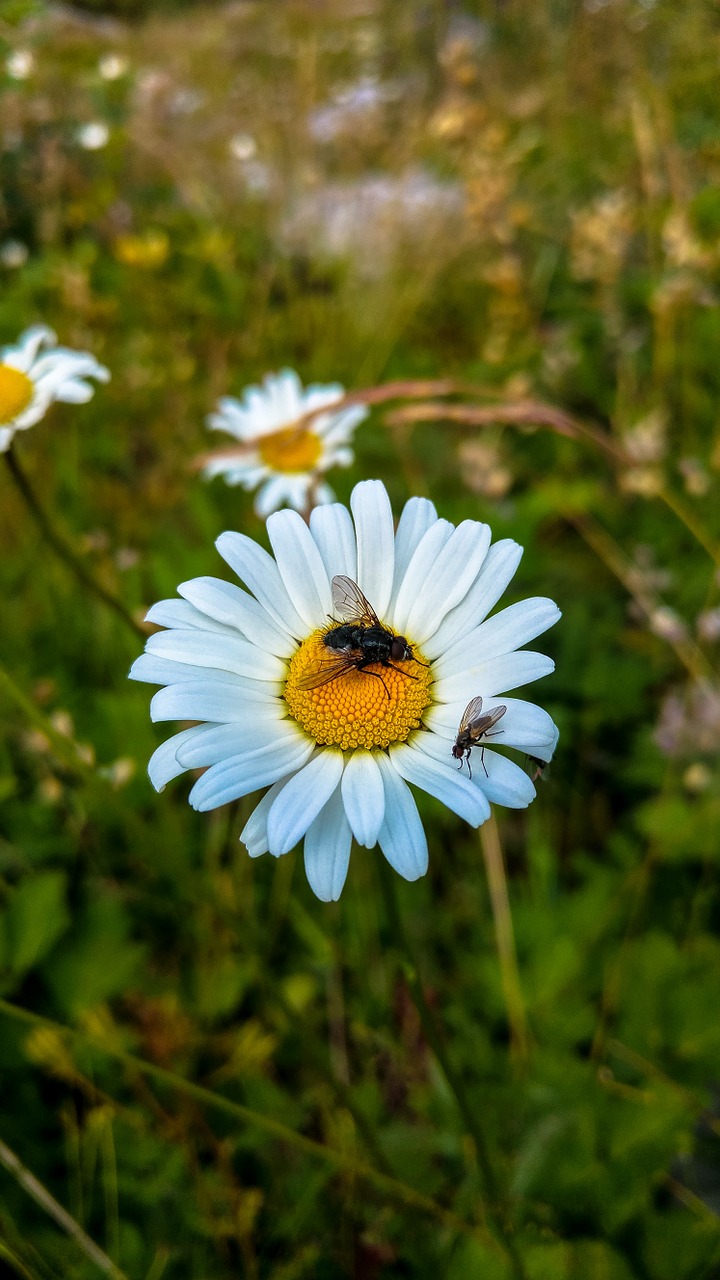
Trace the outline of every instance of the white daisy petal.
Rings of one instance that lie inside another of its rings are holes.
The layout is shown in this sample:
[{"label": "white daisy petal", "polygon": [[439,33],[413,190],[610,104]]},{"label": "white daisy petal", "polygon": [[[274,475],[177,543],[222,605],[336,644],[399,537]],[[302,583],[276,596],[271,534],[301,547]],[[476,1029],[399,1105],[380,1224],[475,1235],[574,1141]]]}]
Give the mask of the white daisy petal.
[{"label": "white daisy petal", "polygon": [[357,554],[353,524],[347,508],[337,503],[315,507],[310,516],[310,530],[320,553],[329,579],[337,575],[344,575],[355,581],[357,576]]},{"label": "white daisy petal", "polygon": [[270,852],[278,857],[289,851],[304,835],[339,783],[343,772],[343,753],[336,749],[324,748],[288,782],[281,796],[277,799],[268,816],[268,840]]},{"label": "white daisy petal", "polygon": [[177,590],[206,617],[221,623],[224,627],[239,631],[253,644],[277,656],[288,659],[297,647],[286,631],[279,629],[256,599],[235,585],[213,577],[200,577],[181,584]]},{"label": "white daisy petal", "polygon": [[332,610],[332,598],[328,576],[319,551],[308,527],[295,511],[283,511],[270,516],[267,522],[268,534],[287,593],[294,607],[311,630],[323,624]]},{"label": "white daisy petal", "polygon": [[350,504],[355,524],[357,544],[357,584],[381,619],[386,614],[391,598],[394,569],[394,530],[392,512],[387,492],[380,481],[368,480],[355,485],[351,497]]},{"label": "white daisy petal", "polygon": [[198,811],[207,811],[236,800],[262,787],[267,786],[293,771],[302,768],[312,753],[313,743],[298,738],[279,745],[275,743],[252,752],[229,758],[210,767],[194,785],[189,795],[189,803]]},{"label": "white daisy petal", "polygon": [[181,775],[185,770],[186,766],[180,764],[177,758],[177,750],[205,731],[208,726],[194,726],[174,735],[157,748],[151,757],[148,766],[148,773],[153,787],[159,792],[163,791],[168,782]]},{"label": "white daisy petal", "polygon": [[352,836],[339,788],[337,787],[307,831],[304,844],[304,864],[309,885],[318,898],[323,902],[337,901],[343,889],[349,865]]},{"label": "white daisy petal", "polygon": [[222,397],[218,403],[218,410],[206,417],[206,425],[213,430],[222,430],[234,436],[240,441],[244,441],[245,416],[239,403],[232,397]]},{"label": "white daisy petal", "polygon": [[395,870],[408,881],[413,881],[426,874],[428,863],[428,847],[424,829],[412,793],[384,753],[378,753],[378,763],[382,776],[385,793],[385,816],[378,838],[381,849],[386,859]]},{"label": "white daisy petal", "polygon": [[479,752],[474,754],[472,781],[492,803],[497,803],[506,807],[518,809],[526,808],[536,796],[535,786],[525,770],[509,759],[493,751],[489,748],[484,748],[481,759]]},{"label": "white daisy petal", "polygon": [[[263,708],[276,700],[269,685],[244,680],[240,677],[223,673],[215,673],[203,680],[190,680],[164,688],[154,695],[150,705],[151,719],[155,722],[170,720],[208,720],[219,723],[227,723],[241,716],[250,702],[255,703],[259,715],[263,713]],[[226,675],[226,679],[220,679],[220,675]]]},{"label": "white daisy petal", "polygon": [[282,778],[273,784],[254,810],[240,835],[240,841],[244,843],[250,856],[256,858],[268,852],[267,833],[267,817],[274,800],[283,788],[288,778]]},{"label": "white daisy petal", "polygon": [[220,535],[215,544],[220,554],[263,606],[273,620],[280,628],[296,638],[303,637],[307,634],[307,627],[294,607],[286,590],[279,569],[271,556],[244,534],[227,532]]},{"label": "white daisy petal", "polygon": [[30,369],[35,361],[42,346],[54,347],[57,343],[57,337],[54,331],[44,324],[36,324],[28,328],[21,336],[16,346],[3,348],[0,354],[7,363],[12,363],[14,367],[26,372]]},{"label": "white daisy petal", "polygon": [[221,636],[210,633],[203,633],[196,629],[173,629],[156,633],[148,638],[145,652],[171,660],[208,668],[227,671],[256,680],[277,683],[279,693],[285,671],[285,664],[277,657],[238,636]]},{"label": "white daisy petal", "polygon": [[427,588],[431,580],[435,561],[454,531],[451,522],[439,519],[429,528],[416,547],[406,570],[402,583],[397,592],[391,622],[395,629],[403,634],[406,630],[409,616],[418,599]]},{"label": "white daisy petal", "polygon": [[[343,398],[345,391],[343,385],[339,383],[325,384],[312,383],[305,389],[304,407],[307,411],[331,404]],[[363,408],[363,413],[367,415],[367,410]]]},{"label": "white daisy petal", "polygon": [[357,843],[370,849],[376,844],[385,813],[385,794],[382,777],[377,761],[378,753],[357,749],[350,757],[344,769],[341,787],[342,798],[350,827]]},{"label": "white daisy petal", "polygon": [[340,451],[339,446],[350,441],[358,425],[368,417],[368,409],[363,406],[355,406],[337,413],[319,416],[315,421],[315,431],[326,443],[335,446],[335,462],[338,463]]},{"label": "white daisy petal", "polygon": [[221,762],[227,758],[253,754],[261,748],[269,747],[273,744],[284,745],[304,737],[296,724],[281,719],[279,708],[275,717],[265,716],[261,719],[248,708],[246,716],[230,723],[209,726],[204,733],[178,748],[177,757],[185,769],[204,768]]},{"label": "white daisy petal", "polygon": [[503,654],[509,653],[532,640],[555,624],[561,615],[557,607],[552,600],[541,598],[524,600],[505,609],[470,632],[450,647],[436,661],[433,668],[439,679],[453,675]]},{"label": "white daisy petal", "polygon": [[259,463],[257,452],[250,451],[242,458],[231,455],[215,455],[206,462],[202,469],[202,475],[207,481],[221,476],[229,486],[241,486],[244,490],[249,492],[267,478],[268,470],[264,465]]},{"label": "white daisy petal", "polygon": [[507,690],[513,690],[551,673],[555,664],[551,659],[537,652],[523,650],[493,658],[486,663],[480,663],[464,672],[437,681],[433,691],[440,702],[451,702],[474,696],[474,691],[481,691],[481,696],[490,698]]},{"label": "white daisy petal", "polygon": [[[208,671],[200,667],[173,661],[146,652],[136,659],[129,672],[129,678],[146,683],[166,685],[188,681],[201,681],[207,679]],[[239,678],[227,672],[216,672],[218,680],[236,687],[242,683]]]},{"label": "white daisy petal", "polygon": [[[281,475],[270,475],[257,491],[254,505],[256,513],[263,519],[278,511],[281,507],[287,504],[297,509],[305,505],[307,493],[311,484],[311,476],[302,480],[302,491],[298,500],[296,489],[293,485],[289,476]],[[246,489],[253,488],[252,484],[245,482]]]},{"label": "white daisy petal", "polygon": [[193,627],[208,631],[230,635],[234,634],[234,629],[218,622],[194,607],[187,600],[177,599],[169,599],[158,602],[149,609],[145,616],[145,620],[164,627],[178,627],[182,628]]},{"label": "white daisy petal", "polygon": [[410,498],[404,507],[398,525],[395,537],[395,558],[392,603],[393,607],[412,556],[424,535],[438,519],[435,505],[426,498]]},{"label": "white daisy petal", "polygon": [[454,643],[482,622],[497,602],[515,573],[522,556],[522,547],[507,538],[491,546],[478,576],[462,602],[458,604],[445,617],[437,630],[424,646],[425,655],[432,660],[441,655]]},{"label": "white daisy petal", "polygon": [[450,764],[431,756],[416,745],[418,739],[434,735],[416,735],[413,743],[399,743],[390,748],[390,760],[397,773],[408,782],[425,790],[475,827],[481,825],[490,815],[489,805],[482,794]]},{"label": "white daisy petal", "polygon": [[488,552],[491,535],[488,526],[472,521],[465,521],[454,529],[432,565],[424,589],[411,605],[407,615],[406,629],[416,642],[421,645],[437,630],[446,614],[465,597],[476,579]]},{"label": "white daisy petal", "polygon": [[[316,485],[314,492],[314,501],[319,506],[334,503],[336,495],[330,486],[327,483],[323,482]],[[338,461],[338,465],[350,465],[353,460],[352,456],[347,463],[343,464]]]}]

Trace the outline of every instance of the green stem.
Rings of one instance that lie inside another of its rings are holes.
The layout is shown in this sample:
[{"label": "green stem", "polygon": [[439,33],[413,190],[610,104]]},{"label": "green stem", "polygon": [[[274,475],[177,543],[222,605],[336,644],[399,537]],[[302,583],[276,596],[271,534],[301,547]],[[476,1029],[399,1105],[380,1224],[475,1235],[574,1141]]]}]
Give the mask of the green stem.
[{"label": "green stem", "polygon": [[517,1280],[524,1280],[525,1272],[515,1245],[504,1225],[502,1211],[499,1204],[499,1189],[482,1130],[479,1124],[476,1111],[471,1104],[460,1076],[451,1062],[436,1022],[435,1016],[427,1003],[417,961],[402,920],[396,893],[395,874],[382,858],[378,863],[388,920],[399,949],[405,955],[402,971],[407,982],[426,1038],[447,1081],[466,1129],[474,1144],[487,1198],[487,1216],[495,1234],[506,1250]]},{"label": "green stem", "polygon": [[73,740],[59,732],[30,698],[20,689],[7,671],[0,665],[0,692],[4,692],[48,740],[57,758],[74,773],[86,779],[93,778],[97,776],[92,768],[81,756]]},{"label": "green stem", "polygon": [[671,491],[669,487],[663,485],[657,495],[684,525],[713,561],[716,566],[720,566],[720,546],[716,543],[697,519],[691,508],[687,506],[683,500]]},{"label": "green stem", "polygon": [[87,1234],[79,1224],[24,1165],[11,1149],[0,1138],[0,1162],[32,1198],[70,1237],[86,1256],[106,1275],[115,1280],[128,1280],[125,1275]]},{"label": "green stem", "polygon": [[270,1116],[258,1112],[144,1059],[100,1043],[87,1033],[68,1027],[0,998],[0,1013],[26,1025],[51,1029],[54,1033],[117,1061],[128,1069],[142,1074],[267,1134],[271,1137],[331,1166],[337,1170],[367,1183],[394,1202],[406,1208],[411,1207],[437,1219],[453,1232],[475,1237],[487,1246],[498,1247],[494,1236],[479,1224],[472,1224],[409,1185],[384,1174],[346,1154],[296,1132]]},{"label": "green stem", "polygon": [[46,541],[83,586],[117,614],[136,636],[146,639],[146,633],[140,624],[135,620],[122,602],[110,592],[89,572],[80,558],[63,536],[56,530],[34,491],[30,482],[15,453],[11,447],[4,455],[11,476],[28,509]]}]

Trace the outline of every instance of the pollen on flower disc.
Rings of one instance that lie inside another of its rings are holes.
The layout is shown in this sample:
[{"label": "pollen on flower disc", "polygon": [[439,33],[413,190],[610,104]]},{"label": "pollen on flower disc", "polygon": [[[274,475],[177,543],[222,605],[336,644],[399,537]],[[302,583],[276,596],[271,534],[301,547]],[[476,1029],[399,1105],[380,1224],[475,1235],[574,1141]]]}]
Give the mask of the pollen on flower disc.
[{"label": "pollen on flower disc", "polygon": [[258,448],[262,461],[274,471],[291,473],[311,471],[319,462],[322,452],[322,443],[320,438],[309,429],[298,430],[294,425],[260,438]]},{"label": "pollen on flower disc", "polygon": [[363,671],[353,668],[317,688],[301,689],[297,683],[310,673],[320,670],[332,657],[323,641],[324,631],[318,630],[304,641],[291,660],[284,695],[294,719],[320,744],[337,746],[343,749],[363,748],[386,748],[392,743],[405,741],[412,730],[419,727],[422,715],[431,700],[429,691],[432,675],[430,668],[419,664],[425,660],[414,645],[413,649],[420,661],[399,662],[396,668],[374,663]]},{"label": "pollen on flower disc", "polygon": [[0,364],[0,424],[6,424],[11,422],[28,407],[32,399],[34,390],[32,381],[22,372],[6,364]]}]

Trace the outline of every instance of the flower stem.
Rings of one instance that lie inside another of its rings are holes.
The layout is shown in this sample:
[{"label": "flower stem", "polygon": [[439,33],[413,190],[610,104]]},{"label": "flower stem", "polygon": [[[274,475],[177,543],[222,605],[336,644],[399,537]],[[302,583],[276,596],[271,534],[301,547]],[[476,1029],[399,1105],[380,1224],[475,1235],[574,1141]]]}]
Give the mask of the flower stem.
[{"label": "flower stem", "polygon": [[667,485],[663,485],[657,495],[685,526],[714,562],[716,566],[720,566],[720,547],[697,519],[692,510]]},{"label": "flower stem", "polygon": [[32,1198],[67,1234],[96,1267],[113,1280],[127,1280],[125,1275],[83,1229],[80,1225],[22,1163],[15,1153],[0,1138],[0,1163],[15,1179]]},{"label": "flower stem", "polygon": [[447,1052],[434,1015],[427,1003],[417,961],[402,920],[397,896],[394,873],[383,858],[378,863],[388,920],[398,947],[405,957],[402,971],[407,983],[427,1041],[445,1077],[467,1131],[473,1141],[487,1199],[486,1210],[489,1224],[507,1252],[516,1280],[524,1280],[525,1273],[521,1259],[505,1225],[499,1199],[499,1188],[475,1107],[471,1103],[461,1078],[453,1065]]},{"label": "flower stem", "polygon": [[57,730],[50,719],[46,717],[33,701],[19,687],[4,667],[0,664],[0,693],[5,693],[12,702],[19,708],[32,724],[46,737],[58,760],[74,773],[87,780],[96,776],[92,767],[81,755],[74,741]]},{"label": "flower stem", "polygon": [[56,530],[34,491],[27,475],[20,463],[16,454],[11,447],[4,455],[12,478],[28,509],[45,539],[82,585],[116,613],[134,633],[146,640],[146,633],[142,626],[134,619],[123,603],[103,586],[87,569],[80,558],[63,536]]},{"label": "flower stem", "polygon": [[512,921],[503,856],[496,820],[493,816],[480,827],[480,839],[485,865],[490,899],[492,908],[502,985],[507,1011],[511,1040],[511,1053],[518,1068],[523,1068],[527,1062],[529,1047],[523,996],[520,982]]}]

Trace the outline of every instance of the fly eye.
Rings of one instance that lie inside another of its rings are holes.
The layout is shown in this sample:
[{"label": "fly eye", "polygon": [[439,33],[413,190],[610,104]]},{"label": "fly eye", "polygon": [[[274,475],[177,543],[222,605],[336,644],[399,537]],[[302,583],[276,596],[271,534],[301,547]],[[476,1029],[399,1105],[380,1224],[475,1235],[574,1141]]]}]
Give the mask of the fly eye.
[{"label": "fly eye", "polygon": [[408,644],[403,637],[395,637],[392,642],[391,649],[391,656],[392,660],[397,661],[407,660],[411,655]]}]

